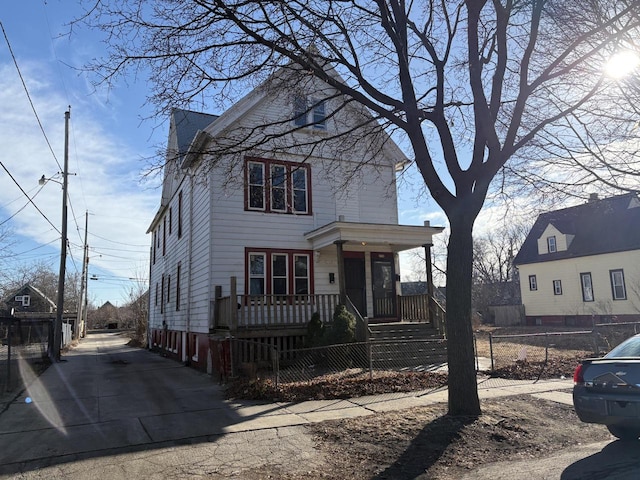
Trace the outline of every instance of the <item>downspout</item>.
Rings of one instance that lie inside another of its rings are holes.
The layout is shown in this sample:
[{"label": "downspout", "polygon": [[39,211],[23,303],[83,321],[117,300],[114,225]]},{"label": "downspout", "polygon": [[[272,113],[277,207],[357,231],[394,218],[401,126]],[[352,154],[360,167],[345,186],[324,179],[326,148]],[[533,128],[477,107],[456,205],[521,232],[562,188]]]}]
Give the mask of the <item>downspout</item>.
[{"label": "downspout", "polygon": [[152,301],[152,275],[153,255],[153,251],[155,239],[152,232],[151,234],[152,244],[149,253],[149,278],[148,299],[147,322],[147,347],[150,351],[153,348],[151,336],[151,323]]},{"label": "downspout", "polygon": [[189,222],[187,252],[187,267],[188,271],[187,278],[187,301],[186,324],[186,348],[185,348],[187,356],[186,361],[190,363],[192,355],[190,348],[190,321],[192,300],[191,296],[192,286],[192,249],[193,227],[193,175],[190,171],[186,171],[189,178]]}]

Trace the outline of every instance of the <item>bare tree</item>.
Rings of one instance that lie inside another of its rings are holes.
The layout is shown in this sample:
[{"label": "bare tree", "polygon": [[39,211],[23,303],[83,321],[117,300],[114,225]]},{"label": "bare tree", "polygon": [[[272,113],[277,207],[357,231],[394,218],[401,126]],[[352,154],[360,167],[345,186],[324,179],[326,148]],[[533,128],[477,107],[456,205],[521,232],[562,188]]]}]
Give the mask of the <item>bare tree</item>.
[{"label": "bare tree", "polygon": [[531,222],[523,223],[514,222],[512,217],[505,221],[503,225],[497,224],[487,233],[479,237],[474,237],[473,277],[474,283],[483,284],[506,282],[512,280],[514,275],[513,268],[513,259],[522,245],[532,225]]},{"label": "bare tree", "polygon": [[123,328],[134,328],[134,338],[132,339],[136,345],[143,347],[147,345],[146,337],[149,312],[149,300],[148,279],[144,268],[138,268],[131,287],[126,292],[126,301],[124,306],[120,308],[120,317]]},{"label": "bare tree", "polygon": [[[449,413],[479,415],[470,315],[473,256],[472,227],[489,193],[512,193],[531,187],[542,195],[583,194],[582,189],[596,180],[611,188],[635,188],[628,178],[638,172],[637,149],[626,142],[635,139],[637,91],[625,88],[628,81],[611,81],[603,75],[603,63],[620,48],[635,48],[640,19],[638,2],[627,0],[478,0],[430,2],[331,0],[309,2],[196,0],[177,2],[171,0],[111,2],[92,0],[85,21],[104,30],[111,54],[93,65],[106,83],[128,73],[148,70],[153,90],[149,100],[162,112],[173,106],[226,101],[264,80],[275,89],[295,91],[311,78],[320,79],[330,87],[327,92],[339,110],[350,105],[364,109],[351,130],[375,136],[384,130],[393,133],[411,152],[430,194],[448,216],[450,227],[447,268],[447,328],[449,364]],[[290,115],[277,124],[242,132],[211,148],[228,152],[250,151],[266,141],[275,147],[300,148],[283,130],[292,124]],[[325,138],[305,145],[309,150],[320,149],[324,141],[350,148],[348,135],[338,139]],[[286,78],[275,73],[284,68],[291,72]]]}]

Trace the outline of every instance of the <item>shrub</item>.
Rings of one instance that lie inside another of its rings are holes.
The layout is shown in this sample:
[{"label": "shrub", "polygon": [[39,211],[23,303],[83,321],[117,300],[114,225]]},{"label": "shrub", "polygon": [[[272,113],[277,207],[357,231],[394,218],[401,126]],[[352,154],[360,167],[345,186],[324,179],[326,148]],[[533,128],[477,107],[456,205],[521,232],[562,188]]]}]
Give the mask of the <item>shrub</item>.
[{"label": "shrub", "polygon": [[305,347],[314,347],[322,345],[325,332],[324,326],[317,311],[312,316],[310,320],[307,325],[307,331],[305,341]]},{"label": "shrub", "polygon": [[356,341],[355,328],[356,319],[346,308],[343,304],[338,304],[334,312],[332,326],[325,335],[327,344],[335,344],[352,343]]}]

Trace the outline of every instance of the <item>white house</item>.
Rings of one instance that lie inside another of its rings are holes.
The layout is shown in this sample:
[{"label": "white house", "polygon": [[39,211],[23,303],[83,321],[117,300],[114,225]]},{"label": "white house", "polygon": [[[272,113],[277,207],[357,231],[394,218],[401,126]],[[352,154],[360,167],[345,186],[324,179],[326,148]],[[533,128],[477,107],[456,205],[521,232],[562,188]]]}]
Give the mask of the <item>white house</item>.
[{"label": "white house", "polygon": [[522,301],[525,308],[526,322],[530,325],[577,325],[590,326],[596,323],[609,322],[640,321],[640,202],[636,194],[630,193],[600,200],[595,194],[587,204],[540,214],[514,261],[519,273]]},{"label": "white house", "polygon": [[298,345],[312,313],[319,312],[324,322],[329,321],[335,304],[348,298],[355,310],[370,321],[398,320],[399,269],[398,251],[431,244],[432,235],[441,232],[442,227],[397,225],[396,173],[408,160],[387,134],[368,133],[362,119],[370,120],[367,113],[347,103],[327,85],[310,77],[306,83],[298,83],[295,90],[273,81],[254,90],[220,116],[176,109],[172,112],[161,205],[147,232],[152,235],[149,330],[150,348],[158,348],[177,359],[206,369],[212,339],[230,334],[277,343],[285,348]]}]

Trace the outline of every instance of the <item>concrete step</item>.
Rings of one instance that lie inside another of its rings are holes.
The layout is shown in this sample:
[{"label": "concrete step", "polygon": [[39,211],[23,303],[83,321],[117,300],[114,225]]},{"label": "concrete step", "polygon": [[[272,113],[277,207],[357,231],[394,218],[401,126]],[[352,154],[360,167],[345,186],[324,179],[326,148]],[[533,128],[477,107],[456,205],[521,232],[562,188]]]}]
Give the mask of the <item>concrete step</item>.
[{"label": "concrete step", "polygon": [[370,324],[369,328],[371,332],[369,337],[373,341],[396,340],[409,340],[442,338],[442,336],[431,324],[425,323],[409,323],[395,322],[397,323],[379,324]]}]

